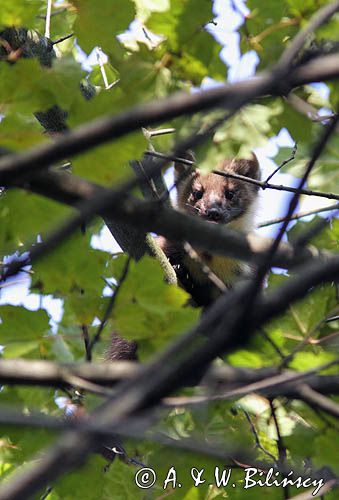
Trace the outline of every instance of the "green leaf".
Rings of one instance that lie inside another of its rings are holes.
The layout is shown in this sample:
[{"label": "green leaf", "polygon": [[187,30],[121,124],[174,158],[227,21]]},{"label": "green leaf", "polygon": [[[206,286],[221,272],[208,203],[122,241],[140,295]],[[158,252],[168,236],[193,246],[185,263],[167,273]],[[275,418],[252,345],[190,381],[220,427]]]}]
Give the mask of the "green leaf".
[{"label": "green leaf", "polygon": [[51,104],[51,98],[53,94],[51,89],[42,89],[43,76],[45,71],[37,60],[31,59],[21,59],[14,65],[1,64],[0,93],[0,98],[4,111],[11,107],[23,113],[29,114],[39,110],[47,109]]},{"label": "green leaf", "polygon": [[219,80],[224,80],[226,76],[226,66],[219,60],[219,54],[221,47],[206,30],[206,26],[213,18],[211,7],[211,3],[204,0],[171,0],[171,8],[165,12],[153,13],[147,21],[147,25],[152,32],[166,37],[166,43],[171,61],[171,70],[177,77],[192,81],[196,85],[200,84],[202,79],[206,76],[210,76]]},{"label": "green leaf", "polygon": [[[337,252],[339,239],[339,220],[334,218],[334,219],[328,222],[328,223],[321,233],[314,237],[310,242],[311,243],[320,249],[327,250],[333,252]],[[289,239],[292,243],[297,239],[299,235],[304,233],[304,231],[308,231],[312,227],[320,221],[320,217],[315,216],[313,220],[309,222],[302,221],[298,221],[298,223],[290,229],[288,233]]]},{"label": "green leaf", "polygon": [[[335,13],[328,21],[317,29],[316,34],[317,39],[321,41],[338,41],[339,18],[338,13]],[[325,0],[322,0],[321,4],[325,5],[326,4]],[[312,0],[307,0],[310,2]],[[292,0],[291,1],[292,4]]]},{"label": "green leaf", "polygon": [[0,224],[1,228],[0,237],[1,248],[4,256],[24,245],[30,244],[36,241],[38,235],[44,237],[47,231],[58,221],[72,211],[68,208],[41,196],[17,189],[12,189],[7,191],[1,196],[0,213]]},{"label": "green leaf", "polygon": [[95,250],[90,247],[90,236],[77,233],[60,246],[52,253],[36,263],[34,266],[34,276],[33,287],[39,286],[39,289],[44,293],[66,293],[75,290],[85,294],[92,290],[97,291],[101,290],[104,285],[102,277],[104,273],[106,262],[109,256],[106,252]]},{"label": "green leaf", "polygon": [[[310,338],[310,342],[306,342],[302,350],[293,364],[297,370],[314,368],[313,362],[317,365],[326,363],[332,359],[330,354],[323,351],[323,349],[312,344],[311,340],[318,338],[321,333],[323,327],[322,320],[332,311],[336,304],[335,289],[332,285],[324,285],[312,291],[301,301],[292,304],[285,313],[270,323],[268,328],[265,328],[268,334],[274,338],[279,338],[283,340],[283,347],[285,351],[293,349],[306,338]],[[270,278],[270,284],[281,283],[289,278],[273,275]]]},{"label": "green leaf", "polygon": [[54,60],[52,68],[42,67],[37,59],[20,59],[15,65],[1,65],[0,77],[0,100],[2,104],[2,109],[6,111],[13,111],[30,115],[35,112],[45,110],[57,104],[64,108],[68,108],[73,100],[81,93],[79,87],[83,72],[79,64],[73,59],[69,57],[65,57],[59,60]]},{"label": "green leaf", "polygon": [[37,145],[47,139],[41,134],[41,127],[33,116],[29,117],[24,116],[20,116],[17,114],[8,114],[0,123],[1,146],[13,151],[20,151]]},{"label": "green leaf", "polygon": [[263,357],[260,353],[256,352],[252,352],[246,349],[241,349],[226,357],[228,361],[231,365],[238,366],[256,368],[260,368],[264,366],[264,361]]},{"label": "green leaf", "polygon": [[[300,142],[305,141],[309,144],[310,137],[312,136],[312,122],[308,117],[298,112],[284,100],[279,100],[280,113],[275,115],[272,120],[272,124],[273,128],[272,132],[277,133],[284,127],[286,127],[294,140],[298,143],[297,155],[300,155]],[[283,171],[288,171],[291,165],[292,164],[288,164]],[[276,158],[275,161],[279,162]]]},{"label": "green leaf", "polygon": [[337,443],[338,438],[339,434],[337,429],[330,428],[323,432],[322,432],[320,436],[316,437],[314,441],[314,456],[313,458],[314,462],[317,467],[327,466],[332,468],[334,473],[337,474],[339,470],[339,459],[335,444]]},{"label": "green leaf", "polygon": [[19,26],[32,27],[36,20],[36,16],[42,13],[46,8],[46,2],[43,0],[17,0],[8,2],[5,0],[1,0],[0,5],[0,27],[7,26]]},{"label": "green leaf", "polygon": [[[96,456],[91,458],[87,463],[74,472],[69,473],[56,483],[53,487],[58,495],[64,500],[69,500],[74,499],[74,492],[77,492],[76,495],[83,500],[95,500],[103,498],[103,494],[106,481],[106,475],[103,470],[105,463],[101,457]],[[83,480],[85,476],[86,481]]]},{"label": "green leaf", "polygon": [[114,88],[109,91],[98,91],[90,100],[86,100],[80,95],[77,96],[72,103],[70,107],[67,119],[67,123],[71,129],[82,124],[110,113],[114,114],[118,113],[128,105],[126,98],[120,88]]},{"label": "green leaf", "polygon": [[106,475],[104,489],[103,500],[110,500],[112,497],[112,492],[114,492],[114,500],[134,500],[142,497],[140,490],[135,483],[135,474],[138,468],[129,466],[120,461],[115,460]]},{"label": "green leaf", "polygon": [[164,64],[159,65],[159,60],[162,56],[161,49],[150,50],[147,46],[139,43],[138,50],[133,52],[122,61],[117,63],[116,67],[120,77],[119,88],[124,94],[124,101],[127,97],[129,101],[129,106],[142,100],[152,100],[156,97],[163,97],[171,90],[174,83],[171,74],[172,67],[169,60],[166,63],[166,55],[164,55]]},{"label": "green leaf", "polygon": [[170,0],[133,0],[136,6],[137,14],[137,18],[142,21],[144,21],[149,17],[152,12],[164,12],[168,10],[170,6]]},{"label": "green leaf", "polygon": [[49,322],[49,316],[45,310],[31,311],[19,306],[6,305],[1,307],[0,312],[1,323],[0,324],[0,333],[1,343],[6,346],[4,356],[9,358],[23,356],[35,349],[39,346],[43,338],[50,331]]},{"label": "green leaf", "polygon": [[272,65],[279,57],[298,29],[301,21],[299,15],[293,12],[287,1],[275,2],[268,0],[248,0],[247,7],[252,11],[246,20],[246,30],[242,28],[242,35],[241,46],[243,53],[249,50],[255,50],[258,54],[260,58],[260,68]]},{"label": "green leaf", "polygon": [[67,362],[71,362],[75,361],[75,360],[70,348],[65,340],[59,335],[54,335],[53,338],[53,346],[52,350],[56,360],[64,363]]},{"label": "green leaf", "polygon": [[116,0],[113,2],[110,0],[103,0],[99,2],[94,2],[91,0],[73,0],[78,10],[78,16],[74,26],[75,32],[81,46],[85,51],[90,52],[95,46],[99,46],[106,50],[111,48],[113,38],[118,34],[126,30],[134,18],[135,12],[134,4],[129,0]]},{"label": "green leaf", "polygon": [[110,256],[108,253],[93,249],[90,245],[91,234],[82,235],[78,233],[60,246],[50,254],[37,262],[33,267],[34,271],[32,283],[32,289],[38,289],[40,293],[50,294],[64,298],[64,309],[63,326],[73,325],[77,327],[75,337],[81,339],[82,334],[79,328],[83,325],[89,326],[99,314],[103,314],[101,310],[102,304],[102,292],[105,285],[103,277],[107,275],[106,270],[107,262]]},{"label": "green leaf", "polygon": [[[102,304],[101,291],[100,282],[97,289],[95,290],[72,289],[64,295],[64,307],[63,324],[86,325],[91,325],[95,318],[99,315],[99,311],[102,315]],[[77,331],[77,336],[81,335],[81,331]]]},{"label": "green leaf", "polygon": [[165,12],[158,13],[154,13],[148,21],[149,28],[156,33],[166,36],[170,42],[173,50],[179,50],[184,45],[192,41],[192,37],[212,18],[211,3],[199,0],[171,0],[170,9]]},{"label": "green leaf", "polygon": [[[35,430],[11,426],[1,426],[0,432],[3,437],[2,445],[0,447],[0,475],[1,479],[5,478],[10,480],[12,473],[18,472],[18,468],[26,466],[27,461],[33,458],[36,453],[50,444],[52,435],[44,429],[33,429]],[[8,466],[2,471],[1,465],[5,463]]]},{"label": "green leaf", "polygon": [[141,131],[140,131],[117,140],[110,144],[102,146],[80,156],[74,158],[72,161],[73,173],[92,181],[108,186],[114,182],[118,182],[132,175],[132,171],[127,162],[133,159],[140,159],[145,151],[147,145],[146,140]]},{"label": "green leaf", "polygon": [[289,365],[293,369],[300,371],[305,371],[314,369],[335,361],[337,359],[334,353],[325,352],[320,350],[316,353],[306,352],[302,352],[296,353]]},{"label": "green leaf", "polygon": [[[198,311],[187,306],[183,307],[188,298],[187,293],[176,287],[168,285],[164,281],[162,270],[156,261],[148,257],[145,257],[137,263],[131,262],[129,273],[120,291],[113,311],[114,325],[119,334],[128,339],[140,339],[147,340],[147,351],[163,345],[173,336],[183,332],[197,320]],[[121,265],[119,259],[117,259],[117,266]],[[142,352],[142,342],[140,348]]]}]

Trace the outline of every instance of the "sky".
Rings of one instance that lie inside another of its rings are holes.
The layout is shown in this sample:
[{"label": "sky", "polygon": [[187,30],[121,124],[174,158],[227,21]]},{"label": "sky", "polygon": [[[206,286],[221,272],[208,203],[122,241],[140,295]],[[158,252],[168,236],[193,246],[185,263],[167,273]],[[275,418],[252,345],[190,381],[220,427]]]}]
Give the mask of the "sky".
[{"label": "sky", "polygon": [[[208,29],[223,47],[220,54],[221,58],[229,68],[228,73],[228,81],[235,82],[252,76],[259,61],[258,55],[253,50],[241,55],[239,46],[239,35],[236,31],[243,21],[243,16],[249,12],[244,2],[237,0],[233,2],[236,6],[236,11],[231,8],[230,0],[214,0],[214,9],[216,25],[211,24]],[[55,331],[63,313],[62,300],[49,296],[28,293],[30,280],[28,273],[20,273],[10,282],[5,283],[0,286],[0,304],[24,305],[28,309],[35,310],[41,308],[46,309],[51,316],[51,328]],[[280,217],[285,214],[287,205],[291,197],[291,193],[270,190],[260,191],[257,222]],[[276,137],[270,138],[264,147],[253,149],[260,163],[264,180],[276,166],[272,158],[277,154],[280,147],[293,147],[294,142],[287,129],[282,129]],[[105,226],[102,231],[92,239],[92,247],[115,253],[119,248],[108,230]],[[135,21],[131,25],[128,31],[119,37],[125,41],[146,40],[141,24]],[[98,64],[98,52],[96,48],[88,56],[77,46],[78,59],[86,70],[90,71],[92,66]],[[287,174],[277,173],[273,179],[273,183],[295,186],[298,180]],[[273,237],[279,225],[259,229],[258,233],[264,236]],[[207,77],[203,82],[202,88],[209,88],[217,83]],[[318,91],[324,94],[328,92],[326,85],[317,84]],[[103,65],[108,61],[104,53],[100,52],[99,56]],[[172,184],[172,175],[170,171],[166,177],[167,183]],[[154,35],[154,41],[158,40]]]}]

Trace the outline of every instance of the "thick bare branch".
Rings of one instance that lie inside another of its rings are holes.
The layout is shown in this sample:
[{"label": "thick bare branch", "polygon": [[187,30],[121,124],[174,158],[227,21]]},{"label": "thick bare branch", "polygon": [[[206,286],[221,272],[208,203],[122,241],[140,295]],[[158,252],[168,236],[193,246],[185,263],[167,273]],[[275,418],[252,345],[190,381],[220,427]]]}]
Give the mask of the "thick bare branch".
[{"label": "thick bare branch", "polygon": [[297,34],[289,46],[284,52],[276,66],[277,71],[285,70],[290,67],[291,67],[295,59],[299,52],[303,47],[309,35],[313,33],[317,29],[329,20],[339,9],[339,3],[337,0],[327,5],[320,9],[316,12],[308,23],[306,27]]},{"label": "thick bare branch", "polygon": [[284,88],[280,90],[280,77],[276,79],[269,73],[264,73],[253,79],[223,86],[191,94],[182,93],[176,94],[165,99],[138,106],[119,115],[94,121],[60,137],[50,144],[45,144],[25,153],[9,155],[0,160],[0,185],[7,185],[14,181],[18,181],[21,175],[25,177],[66,157],[70,157],[95,147],[108,141],[121,137],[142,127],[146,127],[172,119],[176,117],[193,113],[218,106],[226,107],[230,110],[236,110],[256,97],[268,94],[280,95],[286,93],[294,87],[313,82],[339,78],[339,55],[334,54],[316,59],[295,69],[290,71],[284,82]]},{"label": "thick bare branch", "polygon": [[[306,294],[310,287],[339,277],[339,258],[329,266],[326,262],[306,269],[296,277],[290,278],[287,283],[274,290],[267,298],[258,297],[256,311],[250,322],[246,322],[247,331],[243,330],[243,322],[239,323],[239,304],[242,304],[244,290],[240,289],[220,298],[202,318],[198,326],[180,339],[164,353],[143,368],[137,377],[117,388],[116,396],[94,412],[90,419],[100,426],[117,425],[127,417],[146,408],[152,407],[163,398],[197,373],[216,356],[226,350],[232,350],[240,344],[245,345],[252,331],[284,310],[291,302],[301,298]],[[57,445],[46,454],[43,462],[15,475],[11,481],[0,488],[0,500],[19,499],[24,495],[30,496],[65,472],[83,461],[95,444],[95,439],[86,433],[73,431],[66,433],[59,438]],[[206,331],[210,333],[209,341],[200,335]]]},{"label": "thick bare branch", "polygon": [[[214,395],[210,400],[219,399],[228,399],[225,390],[237,390],[229,395],[239,397],[250,392],[257,392],[266,396],[275,397],[280,395],[299,398],[295,388],[305,383],[313,390],[324,395],[339,395],[339,375],[319,375],[317,369],[310,372],[294,372],[290,370],[281,371],[278,367],[274,366],[260,369],[238,368],[227,365],[211,367],[202,381],[202,385],[211,386],[218,390],[219,394]],[[89,363],[59,364],[48,361],[27,360],[21,359],[1,359],[0,364],[0,383],[8,385],[35,385],[50,387],[65,388],[70,386],[72,378],[90,382],[102,387],[110,387],[121,381],[131,379],[141,373],[141,365],[128,361],[116,361],[112,363]],[[194,400],[196,404],[200,401],[199,398]],[[201,398],[201,401],[210,399]],[[187,404],[191,404],[188,399]]]},{"label": "thick bare branch", "polygon": [[339,405],[333,401],[321,394],[316,391],[312,388],[305,384],[301,384],[303,385],[296,387],[296,395],[310,406],[317,408],[337,418],[339,417]]},{"label": "thick bare branch", "polygon": [[[89,200],[93,197],[100,198],[100,193],[108,198],[110,196],[112,201],[117,200],[102,215],[107,218],[124,223],[126,228],[130,226],[161,234],[175,241],[187,241],[195,247],[214,253],[254,262],[258,262],[265,254],[272,240],[267,238],[262,238],[252,234],[246,236],[228,228],[209,224],[196,217],[192,217],[172,209],[160,206],[156,203],[129,198],[122,199],[122,191],[114,192],[65,173],[46,172],[40,175],[30,183],[30,188],[34,191],[60,201],[77,206],[80,200]],[[293,247],[282,242],[273,261],[275,266],[290,267],[299,265],[307,260],[320,258],[331,259],[332,255],[328,252],[321,252],[310,246],[296,252]],[[44,246],[34,245],[30,250],[30,261],[32,262],[41,255]],[[22,260],[16,264],[15,260],[7,268],[5,277],[16,272],[25,264]],[[59,241],[56,233],[55,244]]]},{"label": "thick bare branch", "polygon": [[69,379],[71,375],[87,381],[104,386],[110,386],[121,380],[132,378],[140,372],[140,367],[135,363],[127,361],[117,361],[113,364],[109,363],[104,363],[96,364],[87,362],[70,364],[59,364],[48,361],[16,359],[2,359],[0,362],[0,379],[2,384],[14,385],[17,384],[51,386],[62,388],[69,386]]},{"label": "thick bare branch", "polygon": [[[240,287],[231,293],[221,297],[205,314],[198,325],[152,362],[142,368],[138,377],[117,387],[116,396],[96,410],[88,420],[88,424],[94,421],[96,426],[113,428],[142,411],[153,407],[162,399],[201,371],[212,360],[224,351],[230,351],[240,345],[245,345],[254,329],[283,311],[292,302],[305,296],[310,287],[339,278],[339,257],[332,257],[329,262],[316,262],[304,267],[297,276],[291,278],[282,286],[276,289],[266,297],[257,294],[255,307],[251,308],[248,317],[243,317],[243,303],[248,303],[249,287]],[[278,94],[286,92],[295,85],[303,70],[316,81],[320,74],[312,74],[307,64],[294,71],[284,63],[284,55],[275,74],[266,73],[253,80],[219,88],[199,94],[173,96],[166,100],[140,107],[112,119],[102,120],[71,133],[55,143],[24,154],[7,157],[0,162],[0,183],[20,182],[19,177],[27,175],[64,157],[76,154],[137,129],[166,119],[219,105],[225,105],[233,111],[256,97],[269,93]],[[28,498],[44,486],[83,461],[91,450],[96,447],[96,435],[85,430],[67,432],[60,436],[56,445],[44,455],[44,460],[14,475],[12,479],[0,487],[0,500]],[[114,204],[122,199],[121,193],[109,194],[100,204],[97,199],[83,210],[82,218],[74,219],[68,229],[79,224],[79,220],[88,220],[93,214],[109,208],[114,208]],[[288,63],[304,41],[305,36],[296,39],[286,57]],[[338,77],[338,66],[330,68],[326,60],[327,77]],[[125,208],[126,214],[134,207],[131,199]],[[148,217],[155,213],[153,208],[148,212]],[[322,9],[322,21],[327,19]],[[161,215],[166,221],[166,210]],[[209,340],[202,335],[209,333]],[[313,23],[313,29],[321,23]],[[187,239],[186,231],[181,237]],[[190,242],[197,246],[196,241]]]}]

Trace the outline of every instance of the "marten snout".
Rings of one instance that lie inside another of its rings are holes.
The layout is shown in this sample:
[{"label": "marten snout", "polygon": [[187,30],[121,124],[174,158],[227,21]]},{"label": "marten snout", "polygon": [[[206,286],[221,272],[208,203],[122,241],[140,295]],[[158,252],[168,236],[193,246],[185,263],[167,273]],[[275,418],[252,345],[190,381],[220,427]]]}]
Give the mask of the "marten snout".
[{"label": "marten snout", "polygon": [[186,183],[186,194],[181,192],[183,201],[186,196],[185,207],[186,210],[210,222],[226,224],[243,214],[245,208],[243,203],[244,195],[242,187],[237,186],[235,182],[212,173],[203,175],[197,172],[191,184]]},{"label": "marten snout", "polygon": [[211,208],[206,210],[206,216],[208,220],[215,222],[219,222],[222,218],[223,215],[221,210],[220,207],[213,207]]}]

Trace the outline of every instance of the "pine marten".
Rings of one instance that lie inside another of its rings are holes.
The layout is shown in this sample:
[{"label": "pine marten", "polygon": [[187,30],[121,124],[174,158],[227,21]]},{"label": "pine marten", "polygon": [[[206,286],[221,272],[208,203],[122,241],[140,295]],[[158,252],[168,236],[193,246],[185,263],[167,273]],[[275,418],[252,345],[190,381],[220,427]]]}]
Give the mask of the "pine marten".
[{"label": "pine marten", "polygon": [[[202,218],[210,223],[225,224],[230,228],[246,233],[251,232],[254,228],[254,219],[258,196],[258,186],[246,182],[221,176],[213,173],[202,174],[198,169],[193,169],[188,175],[184,176],[186,166],[181,163],[175,163],[175,178],[177,182],[177,203],[176,208],[181,211]],[[170,241],[160,235],[157,239],[160,246],[176,270],[181,284],[191,295],[196,305],[207,307],[220,294],[205,272],[201,271],[201,264],[190,258],[182,245]],[[205,252],[197,251],[199,258],[229,289],[238,280],[251,274],[251,269],[249,265],[232,258],[211,255]],[[261,174],[257,158],[253,155],[251,159],[232,159],[222,161],[215,169],[228,173],[234,173],[249,177],[256,180],[260,180]],[[125,359],[136,359],[137,346],[135,342],[129,342],[114,334],[106,356],[108,360]],[[192,153],[187,153],[185,158],[193,161]]]}]

